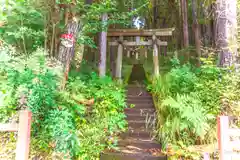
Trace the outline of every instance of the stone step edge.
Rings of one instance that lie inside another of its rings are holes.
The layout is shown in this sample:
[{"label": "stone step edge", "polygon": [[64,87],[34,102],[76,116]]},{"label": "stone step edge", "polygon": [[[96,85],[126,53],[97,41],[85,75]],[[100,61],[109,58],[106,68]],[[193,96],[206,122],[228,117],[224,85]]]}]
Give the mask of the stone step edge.
[{"label": "stone step edge", "polygon": [[[126,160],[130,160],[131,157],[131,160],[167,160],[167,156],[165,155],[160,155],[156,156],[147,154],[148,153],[134,154],[127,153],[115,152],[104,152],[100,154],[100,160],[122,160],[123,157]],[[110,157],[108,156],[115,158],[113,159],[104,159],[108,157]],[[116,159],[117,158],[119,159]]]},{"label": "stone step edge", "polygon": [[148,150],[156,150],[161,153],[162,151],[161,144],[155,143],[134,143],[130,142],[133,144],[129,144],[129,143],[125,141],[122,141],[118,143],[119,148],[134,149],[138,149],[140,151],[144,151],[146,152]]}]

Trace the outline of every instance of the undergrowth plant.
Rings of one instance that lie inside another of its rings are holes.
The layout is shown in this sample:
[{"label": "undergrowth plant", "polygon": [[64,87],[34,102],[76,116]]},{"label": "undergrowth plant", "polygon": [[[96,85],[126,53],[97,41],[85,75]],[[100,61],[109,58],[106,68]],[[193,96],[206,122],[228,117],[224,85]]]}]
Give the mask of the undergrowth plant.
[{"label": "undergrowth plant", "polygon": [[27,109],[32,111],[33,115],[31,139],[31,158],[56,159],[75,159],[94,160],[98,159],[101,152],[106,148],[111,148],[117,146],[117,139],[116,137],[118,133],[125,130],[126,125],[125,116],[123,111],[126,106],[123,86],[116,83],[109,77],[101,78],[95,73],[91,73],[71,74],[68,84],[65,90],[59,91],[62,67],[55,60],[45,58],[44,51],[39,49],[29,57],[19,56],[21,57],[12,57],[7,51],[1,54],[0,68],[0,78],[3,80],[0,86],[0,122],[13,122],[13,117],[15,117],[19,110]]},{"label": "undergrowth plant", "polygon": [[175,158],[182,156],[190,157],[193,159],[199,159],[200,154],[190,152],[187,148],[190,146],[202,144],[214,144],[216,140],[216,119],[220,114],[225,115],[239,116],[240,111],[239,102],[239,77],[238,73],[232,71],[231,68],[220,68],[215,65],[215,60],[210,53],[208,58],[202,59],[203,64],[200,68],[196,68],[189,64],[180,65],[178,59],[172,59],[172,69],[167,73],[158,77],[156,77],[148,87],[153,92],[158,114],[158,126],[156,132],[157,136],[164,146],[167,152],[170,146],[174,146],[176,155]]},{"label": "undergrowth plant", "polygon": [[17,54],[29,54],[37,49],[38,47],[43,45],[44,39],[44,31],[43,33],[44,25],[44,18],[39,9],[35,8],[31,1],[18,1],[10,0],[8,1],[2,1],[3,5],[5,4],[6,9],[1,12],[0,13],[0,17],[3,19],[4,25],[0,27],[0,37],[6,42],[16,47],[18,50]]},{"label": "undergrowth plant", "polygon": [[176,58],[172,60],[172,69],[167,73],[155,78],[149,86],[149,89],[153,92],[158,114],[158,127],[156,131],[158,137],[166,149],[169,144],[177,145],[180,143],[186,146],[201,144],[205,144],[214,143],[216,139],[216,118],[221,112],[222,103],[221,102],[222,96],[225,91],[224,89],[227,85],[231,85],[226,78],[228,74],[226,71],[215,66],[213,62],[210,58],[203,61],[204,63],[199,69],[189,64],[180,65],[179,61]]}]

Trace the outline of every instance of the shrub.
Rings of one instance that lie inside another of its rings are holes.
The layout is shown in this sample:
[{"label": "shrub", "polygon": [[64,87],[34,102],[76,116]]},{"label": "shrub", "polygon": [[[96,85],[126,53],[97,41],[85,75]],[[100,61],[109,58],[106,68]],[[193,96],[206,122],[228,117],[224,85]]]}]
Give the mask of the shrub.
[{"label": "shrub", "polygon": [[215,140],[216,131],[214,130],[216,127],[216,118],[221,111],[221,99],[225,84],[227,84],[225,79],[223,78],[226,73],[222,69],[218,68],[211,64],[205,65],[199,68],[195,68],[189,64],[186,64],[181,66],[178,60],[173,59],[173,68],[166,74],[154,79],[153,83],[148,86],[154,94],[157,106],[158,114],[158,126],[157,130],[158,136],[165,146],[169,143],[177,144],[180,141],[187,145],[193,145],[197,143],[209,143]]},{"label": "shrub", "polygon": [[179,95],[179,94],[175,97],[177,98],[169,97],[166,99],[164,99],[160,107],[164,107],[167,111],[168,115],[166,118],[165,122],[161,127],[160,131],[161,135],[161,139],[165,141],[167,143],[176,143],[177,141],[181,141],[185,144],[188,145],[193,144],[197,141],[199,137],[203,139],[210,127],[209,123],[208,125],[209,120],[213,119],[212,115],[207,113],[207,112],[203,107],[202,109],[202,104],[199,98],[196,94],[184,95]]},{"label": "shrub", "polygon": [[[8,56],[5,61],[0,63],[1,78],[6,82],[3,86],[1,83],[0,106],[0,121],[9,121],[11,116],[17,113],[16,111],[27,108],[32,111],[33,115],[31,145],[31,158],[55,159],[74,158],[94,160],[98,158],[100,153],[106,148],[111,148],[116,146],[117,142],[116,135],[120,132],[125,130],[126,125],[125,116],[123,111],[126,106],[123,86],[113,82],[111,78],[107,77],[103,78],[99,78],[96,73],[71,76],[70,77],[67,87],[64,91],[59,91],[61,72],[61,66],[53,65],[53,60],[48,60],[39,50],[28,59],[20,57],[14,57]],[[19,101],[20,97],[23,101]],[[18,67],[13,64],[18,64]],[[22,67],[20,64],[24,64]],[[48,66],[54,66],[53,68]]]}]

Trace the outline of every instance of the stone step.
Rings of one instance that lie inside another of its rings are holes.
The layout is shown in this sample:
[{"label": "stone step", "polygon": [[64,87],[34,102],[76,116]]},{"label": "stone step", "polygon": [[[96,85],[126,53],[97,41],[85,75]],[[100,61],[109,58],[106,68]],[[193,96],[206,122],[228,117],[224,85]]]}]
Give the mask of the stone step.
[{"label": "stone step", "polygon": [[145,121],[138,121],[130,120],[132,121],[128,121],[128,127],[131,128],[135,130],[145,129],[149,129],[149,130],[153,129],[154,126],[152,125],[154,125],[152,121],[148,123]]},{"label": "stone step", "polygon": [[131,114],[135,114],[136,116],[136,114],[144,116],[145,115],[151,115],[155,113],[155,109],[153,108],[140,109],[133,107],[135,108],[126,108],[125,110],[125,114],[128,114],[126,115]]},{"label": "stone step", "polygon": [[150,102],[149,104],[147,103],[141,103],[133,104],[134,103],[130,104],[129,102],[128,106],[131,107],[131,105],[133,105],[133,108],[129,108],[132,109],[155,109],[153,102],[152,105]]},{"label": "stone step", "polygon": [[152,99],[152,95],[148,94],[149,95],[139,95],[141,96],[135,95],[130,95],[132,94],[128,95],[127,94],[127,99]]},{"label": "stone step", "polygon": [[132,120],[134,121],[128,121],[128,127],[131,128],[135,129],[146,128],[147,127],[145,121],[136,121]]},{"label": "stone step", "polygon": [[129,103],[134,103],[135,104],[142,103],[147,104],[145,103],[149,104],[153,104],[153,101],[151,97],[149,98],[139,97],[135,97],[137,98],[127,98],[126,102]]},{"label": "stone step", "polygon": [[152,122],[147,123],[144,121],[128,121],[128,127],[134,130],[139,130],[152,131],[154,127],[155,124]]},{"label": "stone step", "polygon": [[[139,127],[135,127],[136,124],[131,124],[130,124],[128,130],[127,132],[121,134],[121,136],[123,139],[130,138],[135,138],[140,139],[142,138],[147,139],[152,137],[151,134],[152,126],[148,125],[150,126],[146,126],[145,124]],[[132,123],[131,122],[136,123],[135,121],[131,121],[129,122]]]},{"label": "stone step", "polygon": [[151,100],[143,100],[145,99],[138,100],[134,99],[130,99],[125,101],[127,102],[125,103],[129,104],[133,104],[138,105],[136,104],[144,105],[142,104],[149,105],[154,105],[153,101]]},{"label": "stone step", "polygon": [[137,152],[133,152],[129,151],[126,149],[122,149],[122,151],[111,152],[103,153],[100,155],[100,160],[167,160],[167,156],[160,153],[158,153],[160,154],[155,156],[150,154],[141,152],[142,151]]},{"label": "stone step", "polygon": [[144,85],[138,85],[134,84],[130,84],[125,88],[130,89],[135,88],[139,89],[140,88],[145,90],[146,86]]},{"label": "stone step", "polygon": [[156,114],[149,114],[145,115],[133,114],[127,114],[126,116],[126,120],[129,121],[147,121],[145,122],[149,121],[153,121],[156,117]]},{"label": "stone step", "polygon": [[120,146],[116,148],[113,152],[119,152],[124,154],[125,153],[138,154],[153,155],[161,154],[161,149],[159,148],[147,148],[145,149],[141,147],[136,147],[129,145],[125,146]]},{"label": "stone step", "polygon": [[129,89],[125,90],[127,93],[132,92],[141,92],[150,94],[148,91],[142,88],[127,88]]},{"label": "stone step", "polygon": [[141,122],[141,120],[144,121],[146,120],[147,116],[146,115],[144,116],[137,114],[127,114],[129,115],[125,115],[127,116],[126,119],[126,120],[130,121],[128,120],[140,120]]},{"label": "stone step", "polygon": [[136,148],[140,148],[145,150],[146,149],[161,149],[162,145],[157,142],[152,140],[146,141],[141,141],[141,139],[131,138],[127,138],[129,139],[119,140],[118,145],[121,146],[125,147],[128,146],[132,146]]},{"label": "stone step", "polygon": [[143,92],[151,94],[146,90],[147,89],[141,88],[135,87],[137,88],[128,88],[124,91],[130,92],[135,91],[142,91]]},{"label": "stone step", "polygon": [[130,86],[126,87],[127,92],[128,91],[137,90],[147,91],[145,88],[141,87],[141,88],[134,86],[132,86],[128,87]]},{"label": "stone step", "polygon": [[[136,85],[130,85],[126,88],[128,89],[127,94],[127,98],[126,103],[127,101],[129,107],[132,103],[134,106],[133,108],[128,108],[124,110],[127,117],[126,118],[128,122],[128,128],[127,132],[120,134],[120,140],[118,144],[118,148],[114,150],[109,150],[101,154],[100,160],[167,160],[167,156],[163,155],[161,152],[161,145],[153,140],[151,133],[154,124],[152,124],[153,117],[155,117],[155,112],[156,112],[151,94],[146,91],[145,87],[140,87]],[[148,118],[151,118],[151,121],[148,125],[147,122]]]},{"label": "stone step", "polygon": [[146,92],[133,91],[126,93],[127,95],[127,97],[133,96],[140,97],[152,97],[152,95]]}]

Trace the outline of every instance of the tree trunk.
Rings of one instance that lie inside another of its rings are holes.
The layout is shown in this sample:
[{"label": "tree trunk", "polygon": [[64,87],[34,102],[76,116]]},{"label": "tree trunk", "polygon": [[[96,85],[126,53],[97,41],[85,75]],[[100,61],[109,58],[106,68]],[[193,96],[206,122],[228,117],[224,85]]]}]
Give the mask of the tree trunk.
[{"label": "tree trunk", "polygon": [[184,40],[183,38],[184,46],[185,48],[189,47],[189,40],[188,25],[188,15],[187,11],[188,13],[188,8],[186,0],[181,0],[182,9],[182,13],[183,29],[183,36]]},{"label": "tree trunk", "polygon": [[175,47],[177,49],[181,49],[182,45],[182,38],[181,34],[182,36],[181,32],[182,34],[181,23],[182,25],[181,20],[181,9],[179,0],[176,4],[175,2],[174,8],[175,6],[174,11],[173,18],[172,18],[175,22],[174,24],[176,25],[176,29],[175,34],[173,38],[176,38],[176,42]]},{"label": "tree trunk", "polygon": [[[181,0],[181,9],[182,13],[183,29],[183,47],[187,49],[189,46],[189,40],[188,25],[188,16],[187,12],[188,12],[187,0]],[[184,55],[185,55],[185,61],[189,61],[189,53],[187,50]]]},{"label": "tree trunk", "polygon": [[200,66],[200,62],[201,50],[201,45],[199,33],[199,26],[197,18],[197,4],[196,0],[192,0],[192,4],[193,20],[193,31],[195,35],[195,43],[196,47],[197,59],[197,66]]},{"label": "tree trunk", "polygon": [[180,49],[183,48],[184,44],[183,46],[182,36],[183,38],[183,25],[182,18],[183,20],[182,15],[183,17],[182,12],[182,6],[181,1],[178,1],[178,13],[177,11],[178,16],[177,16],[176,20],[179,19],[179,22],[177,23],[179,27],[179,35],[178,33],[179,47]]},{"label": "tree trunk", "polygon": [[53,0],[49,0],[46,5],[48,9],[45,15],[44,16],[46,17],[45,26],[45,31],[46,35],[45,40],[45,49],[48,50],[49,50],[49,56],[53,57],[57,55],[55,54],[58,49],[57,47],[56,49],[56,44],[58,43],[57,39],[59,39],[59,34],[58,36],[59,29],[57,26],[59,23],[61,18],[60,15],[60,10],[56,3],[57,2]]},{"label": "tree trunk", "polygon": [[102,15],[102,30],[103,30],[100,34],[100,56],[99,71],[99,75],[100,77],[104,77],[106,74],[106,59],[107,43],[107,32],[105,31],[106,27],[106,24],[108,19],[108,15],[106,13]]},{"label": "tree trunk", "polygon": [[68,81],[68,76],[70,68],[70,64],[72,59],[74,55],[75,40],[76,40],[78,32],[79,32],[79,28],[80,26],[78,21],[77,20],[73,20],[69,22],[66,28],[66,34],[63,34],[62,37],[61,43],[60,45],[58,57],[59,61],[61,61],[64,66],[64,77],[61,88],[64,89],[66,84],[67,79]]},{"label": "tree trunk", "polygon": [[207,32],[208,42],[207,46],[213,47],[214,45],[214,39],[213,41],[214,37],[213,25],[214,27],[213,22],[212,13],[211,13],[213,10],[213,4],[209,4],[207,11],[208,17],[209,15],[209,19],[208,21],[209,23],[207,25]]},{"label": "tree trunk", "polygon": [[205,30],[204,35],[204,46],[208,47],[212,45],[212,40],[211,40],[213,36],[212,31],[213,33],[211,26],[212,28],[212,19],[210,18],[210,14],[212,10],[211,5],[212,4],[208,4],[208,6],[204,6],[202,7],[203,9],[203,15],[204,17],[202,18],[205,18],[205,22],[204,26]]},{"label": "tree trunk", "polygon": [[[117,56],[116,55],[116,50],[114,46],[110,46],[110,54],[109,52],[110,56],[110,67],[112,79],[113,78],[117,77],[116,76],[116,61],[115,63],[116,59]],[[113,41],[116,39],[114,38],[111,40]]]},{"label": "tree trunk", "polygon": [[72,21],[67,24],[66,32],[67,33],[63,35],[67,37],[62,37],[62,38],[59,50],[58,59],[64,64],[66,64],[67,61],[72,59],[74,55],[74,50],[75,40],[77,37],[77,36],[79,29],[79,22],[77,21]]},{"label": "tree trunk", "polygon": [[157,18],[158,14],[157,16],[158,13],[158,9],[156,5],[156,0],[153,0],[152,4],[153,6],[153,25],[152,26],[155,30],[157,27]]},{"label": "tree trunk", "polygon": [[227,67],[234,66],[236,62],[237,50],[237,0],[227,0],[229,1],[223,0],[217,0],[216,3],[216,15],[215,19],[216,31],[215,40],[216,46],[219,52],[219,65],[223,67]]}]

